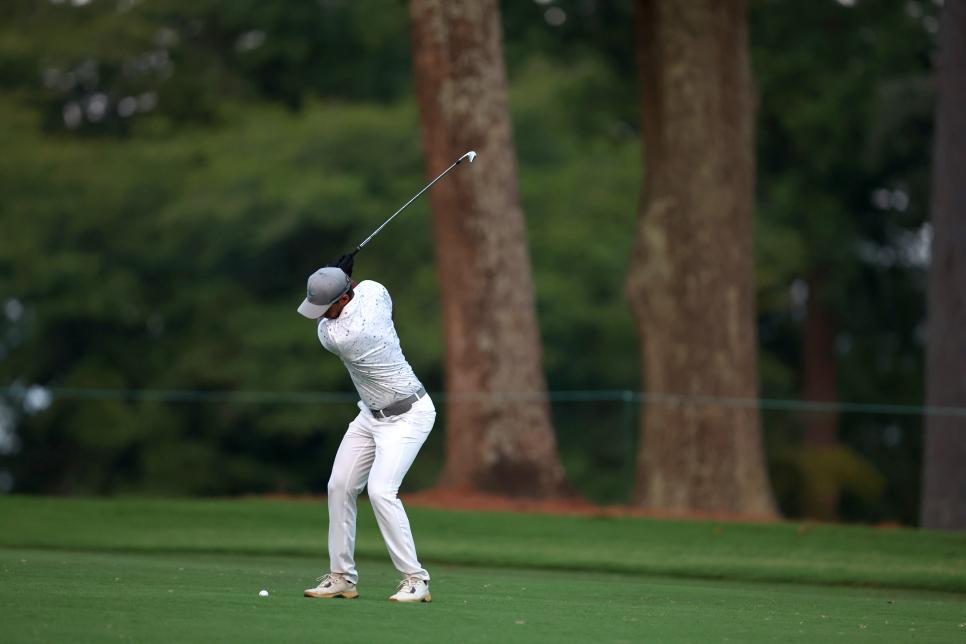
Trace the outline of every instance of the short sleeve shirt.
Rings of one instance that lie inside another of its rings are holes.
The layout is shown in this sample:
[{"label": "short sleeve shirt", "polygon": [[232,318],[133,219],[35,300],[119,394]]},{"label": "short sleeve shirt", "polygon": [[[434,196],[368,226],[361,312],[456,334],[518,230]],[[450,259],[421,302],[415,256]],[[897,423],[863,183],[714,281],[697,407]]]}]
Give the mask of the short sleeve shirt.
[{"label": "short sleeve shirt", "polygon": [[353,299],[345,306],[337,319],[322,318],[318,326],[318,337],[323,347],[340,358],[346,367],[363,403],[373,410],[379,410],[418,391],[421,385],[404,355],[392,319],[392,302],[386,287],[374,281],[367,280],[359,283],[354,289]]}]

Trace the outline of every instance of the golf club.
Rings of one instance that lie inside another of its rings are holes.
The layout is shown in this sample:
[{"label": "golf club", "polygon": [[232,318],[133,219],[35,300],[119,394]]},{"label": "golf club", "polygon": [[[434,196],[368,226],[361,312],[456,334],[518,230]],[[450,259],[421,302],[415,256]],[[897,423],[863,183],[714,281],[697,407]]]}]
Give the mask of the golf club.
[{"label": "golf club", "polygon": [[472,163],[478,154],[474,151],[469,151],[463,155],[410,199],[383,223],[370,234],[363,242],[359,244],[351,254],[353,256],[357,253],[395,217],[407,207],[422,194],[465,159]]}]

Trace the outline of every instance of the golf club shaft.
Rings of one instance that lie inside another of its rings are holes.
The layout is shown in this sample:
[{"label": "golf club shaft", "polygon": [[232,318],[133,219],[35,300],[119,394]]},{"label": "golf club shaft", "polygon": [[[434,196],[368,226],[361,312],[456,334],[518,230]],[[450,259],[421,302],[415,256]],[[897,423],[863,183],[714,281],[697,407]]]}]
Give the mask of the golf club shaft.
[{"label": "golf club shaft", "polygon": [[476,156],[476,152],[470,151],[463,155],[410,199],[377,228],[361,243],[357,246],[352,255],[356,254],[394,218],[433,185],[458,165],[467,157],[471,164]]}]

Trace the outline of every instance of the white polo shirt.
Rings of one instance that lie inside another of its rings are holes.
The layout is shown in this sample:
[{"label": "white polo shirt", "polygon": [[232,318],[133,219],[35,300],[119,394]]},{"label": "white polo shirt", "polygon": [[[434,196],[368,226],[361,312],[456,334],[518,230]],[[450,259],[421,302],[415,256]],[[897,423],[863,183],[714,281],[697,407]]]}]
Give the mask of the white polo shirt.
[{"label": "white polo shirt", "polygon": [[354,289],[354,296],[336,319],[321,318],[318,327],[318,337],[323,347],[340,358],[346,367],[363,403],[371,410],[380,410],[418,391],[422,386],[402,352],[399,339],[392,320],[392,302],[386,287],[374,281],[367,280],[359,283]]}]

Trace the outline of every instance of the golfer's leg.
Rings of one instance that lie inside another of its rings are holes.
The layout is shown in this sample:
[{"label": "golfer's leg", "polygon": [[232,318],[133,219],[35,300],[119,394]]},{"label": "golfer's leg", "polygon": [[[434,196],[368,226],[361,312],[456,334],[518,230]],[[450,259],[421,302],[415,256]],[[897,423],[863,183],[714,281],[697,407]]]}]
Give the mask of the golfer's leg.
[{"label": "golfer's leg", "polygon": [[409,521],[402,503],[397,496],[400,485],[432,428],[436,414],[431,402],[424,398],[428,404],[420,405],[421,401],[409,412],[388,423],[377,422],[373,430],[376,446],[376,455],[368,478],[368,494],[379,526],[394,566],[404,574],[411,575],[429,581],[429,573],[419,564]]},{"label": "golfer's leg", "polygon": [[358,495],[364,487],[375,456],[375,445],[369,425],[371,418],[367,412],[361,412],[349,426],[336,455],[328,485],[329,528],[328,537],[328,546],[330,561],[330,571],[344,574],[351,583],[357,583],[358,576],[354,561],[354,552],[357,510],[356,501]]}]

